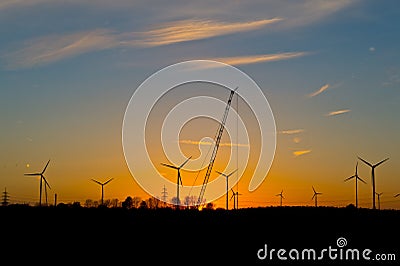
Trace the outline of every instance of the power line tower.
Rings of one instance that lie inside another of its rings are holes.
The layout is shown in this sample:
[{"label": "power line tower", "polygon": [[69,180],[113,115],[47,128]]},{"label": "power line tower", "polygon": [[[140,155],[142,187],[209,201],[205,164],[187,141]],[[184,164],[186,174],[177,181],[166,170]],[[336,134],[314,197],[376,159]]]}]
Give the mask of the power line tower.
[{"label": "power line tower", "polygon": [[3,206],[7,206],[9,203],[9,197],[10,197],[6,189],[6,187],[3,193],[2,207]]},{"label": "power line tower", "polygon": [[164,184],[164,186],[163,189],[161,195],[162,193],[162,197],[161,198],[163,202],[163,204],[166,204],[167,200],[168,193],[166,188]]}]

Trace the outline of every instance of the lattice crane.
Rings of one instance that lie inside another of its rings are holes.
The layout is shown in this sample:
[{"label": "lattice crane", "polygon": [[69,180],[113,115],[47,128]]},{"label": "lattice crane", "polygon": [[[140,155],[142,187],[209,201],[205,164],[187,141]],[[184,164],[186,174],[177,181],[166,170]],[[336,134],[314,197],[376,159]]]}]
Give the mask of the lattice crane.
[{"label": "lattice crane", "polygon": [[200,206],[203,200],[204,195],[205,191],[213,166],[217,153],[222,135],[225,125],[228,114],[232,100],[234,94],[237,89],[237,88],[234,90],[230,90],[230,94],[225,110],[220,126],[218,130],[218,134],[215,140],[215,144],[210,160],[204,180],[201,189],[200,194],[198,198],[197,206]]}]

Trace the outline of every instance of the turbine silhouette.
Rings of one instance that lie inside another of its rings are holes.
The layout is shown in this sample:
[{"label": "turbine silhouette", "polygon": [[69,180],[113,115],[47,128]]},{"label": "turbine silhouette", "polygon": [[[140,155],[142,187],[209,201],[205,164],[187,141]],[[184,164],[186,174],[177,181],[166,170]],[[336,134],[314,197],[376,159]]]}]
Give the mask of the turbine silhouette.
[{"label": "turbine silhouette", "polygon": [[105,204],[104,203],[104,186],[110,182],[110,181],[114,179],[112,178],[107,181],[103,183],[100,182],[94,179],[91,179],[91,180],[100,185],[101,185],[101,205]]},{"label": "turbine silhouette", "polygon": [[228,179],[231,175],[237,171],[237,169],[231,172],[232,173],[227,174],[221,173],[223,172],[216,171],[218,174],[223,175],[226,179],[226,210],[228,210],[228,196],[229,190],[228,183]]},{"label": "turbine silhouette", "polygon": [[356,164],[355,173],[354,175],[344,180],[345,182],[350,180],[354,178],[355,180],[355,196],[356,208],[358,208],[358,180],[359,180],[364,183],[366,184],[366,182],[358,176],[358,170],[357,172],[358,165],[358,161]]},{"label": "turbine silhouette", "polygon": [[239,195],[243,195],[241,194],[239,194],[238,190],[236,193],[233,189],[231,189],[232,193],[233,193],[230,199],[231,201],[233,197],[234,201],[234,209],[238,209],[238,201]]},{"label": "turbine silhouette", "polygon": [[314,193],[312,199],[315,199],[315,207],[317,207],[317,196],[323,193],[317,192],[316,191],[313,186],[312,188]]},{"label": "turbine silhouette", "polygon": [[373,194],[373,209],[376,209],[375,198],[376,194],[375,187],[375,168],[383,163],[389,159],[390,158],[387,158],[375,164],[372,164],[363,159],[359,157],[358,157],[360,160],[366,164],[371,167],[371,176],[372,180]]},{"label": "turbine silhouette", "polygon": [[49,187],[50,189],[50,186],[47,181],[44,175],[44,173],[46,170],[49,164],[50,160],[49,159],[43,170],[41,171],[43,172],[33,173],[28,173],[23,175],[30,176],[40,176],[39,201],[39,206],[41,206],[42,198],[42,192],[43,180],[45,184],[45,190],[46,202],[46,206],[47,204],[47,189],[46,187]]},{"label": "turbine silhouette", "polygon": [[282,189],[281,193],[275,195],[275,196],[279,196],[280,198],[280,207],[282,207],[282,199],[284,198],[283,194],[283,190]]},{"label": "turbine silhouette", "polygon": [[382,192],[380,193],[376,193],[376,194],[378,198],[378,210],[380,210],[380,196],[384,193]]},{"label": "turbine silhouette", "polygon": [[170,164],[161,163],[162,165],[170,168],[178,170],[177,171],[177,206],[176,204],[177,208],[178,208],[180,204],[179,191],[179,185],[182,185],[182,181],[180,171],[183,166],[190,160],[192,156],[191,156],[188,158],[179,166],[170,165]]}]

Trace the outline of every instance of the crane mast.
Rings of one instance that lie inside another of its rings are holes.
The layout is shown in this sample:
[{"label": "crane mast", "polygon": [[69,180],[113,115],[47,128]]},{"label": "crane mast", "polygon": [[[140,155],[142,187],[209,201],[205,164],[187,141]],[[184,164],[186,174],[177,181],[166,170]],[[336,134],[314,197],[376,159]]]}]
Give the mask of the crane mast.
[{"label": "crane mast", "polygon": [[237,89],[237,88],[234,90],[230,90],[230,94],[225,110],[220,126],[218,130],[218,134],[215,141],[215,144],[206,173],[201,189],[198,199],[197,205],[200,206],[204,196],[205,191],[213,166],[216,157],[220,142],[224,129],[229,110],[232,100],[234,94]]}]

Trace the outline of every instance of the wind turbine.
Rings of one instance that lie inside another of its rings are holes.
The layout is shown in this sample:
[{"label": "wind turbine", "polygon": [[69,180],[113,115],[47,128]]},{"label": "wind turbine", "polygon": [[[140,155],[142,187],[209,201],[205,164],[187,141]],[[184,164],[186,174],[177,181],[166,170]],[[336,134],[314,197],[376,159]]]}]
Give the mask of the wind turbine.
[{"label": "wind turbine", "polygon": [[371,167],[371,174],[373,190],[373,209],[376,209],[375,200],[375,194],[376,196],[375,187],[375,168],[383,163],[389,159],[390,158],[387,158],[375,164],[374,165],[370,163],[359,157],[358,157],[360,160],[366,164]]},{"label": "wind turbine", "polygon": [[173,165],[162,163],[161,163],[162,165],[170,168],[178,170],[177,171],[177,208],[180,204],[179,193],[179,184],[182,185],[182,181],[181,177],[180,170],[191,158],[193,156],[191,156],[188,158],[179,166],[178,167]]},{"label": "wind turbine", "polygon": [[91,179],[91,180],[100,185],[101,185],[101,205],[103,205],[104,201],[104,186],[110,182],[110,181],[114,179],[112,178],[107,181],[103,183],[100,182],[94,179]]},{"label": "wind turbine", "polygon": [[284,198],[283,194],[283,190],[282,189],[281,193],[275,195],[275,196],[279,196],[280,198],[280,207],[282,207],[282,199]]},{"label": "wind turbine", "polygon": [[395,197],[396,197],[400,196],[400,193],[399,193],[394,196]]},{"label": "wind turbine", "polygon": [[315,199],[315,207],[317,207],[317,196],[323,193],[317,192],[316,191],[313,186],[312,188],[314,193],[312,199]]},{"label": "wind turbine", "polygon": [[355,190],[356,204],[356,208],[358,208],[358,180],[359,180],[364,183],[366,184],[366,182],[359,177],[358,174],[357,167],[358,169],[358,162],[356,163],[355,174],[353,176],[349,177],[343,181],[345,181],[345,182],[354,178],[355,180]]},{"label": "wind turbine", "polygon": [[384,193],[382,192],[380,193],[376,193],[376,194],[378,198],[378,210],[380,210],[380,196]]},{"label": "wind turbine", "polygon": [[226,179],[226,210],[228,210],[228,195],[229,191],[228,184],[228,179],[231,175],[237,171],[237,169],[231,172],[232,173],[227,174],[221,173],[223,172],[216,171],[218,174],[223,175]]},{"label": "wind turbine", "polygon": [[238,190],[236,193],[233,189],[231,189],[232,193],[233,193],[230,199],[231,201],[233,197],[234,201],[234,209],[238,209],[238,201],[239,195],[243,195],[241,194],[239,194]]},{"label": "wind turbine", "polygon": [[43,170],[41,171],[43,172],[33,173],[28,173],[23,175],[30,176],[40,176],[40,185],[39,202],[39,206],[41,206],[42,195],[42,191],[43,181],[45,182],[45,186],[46,200],[46,205],[47,203],[47,191],[46,187],[47,185],[50,189],[50,186],[47,181],[44,175],[44,173],[46,170],[50,161],[49,159]]}]

